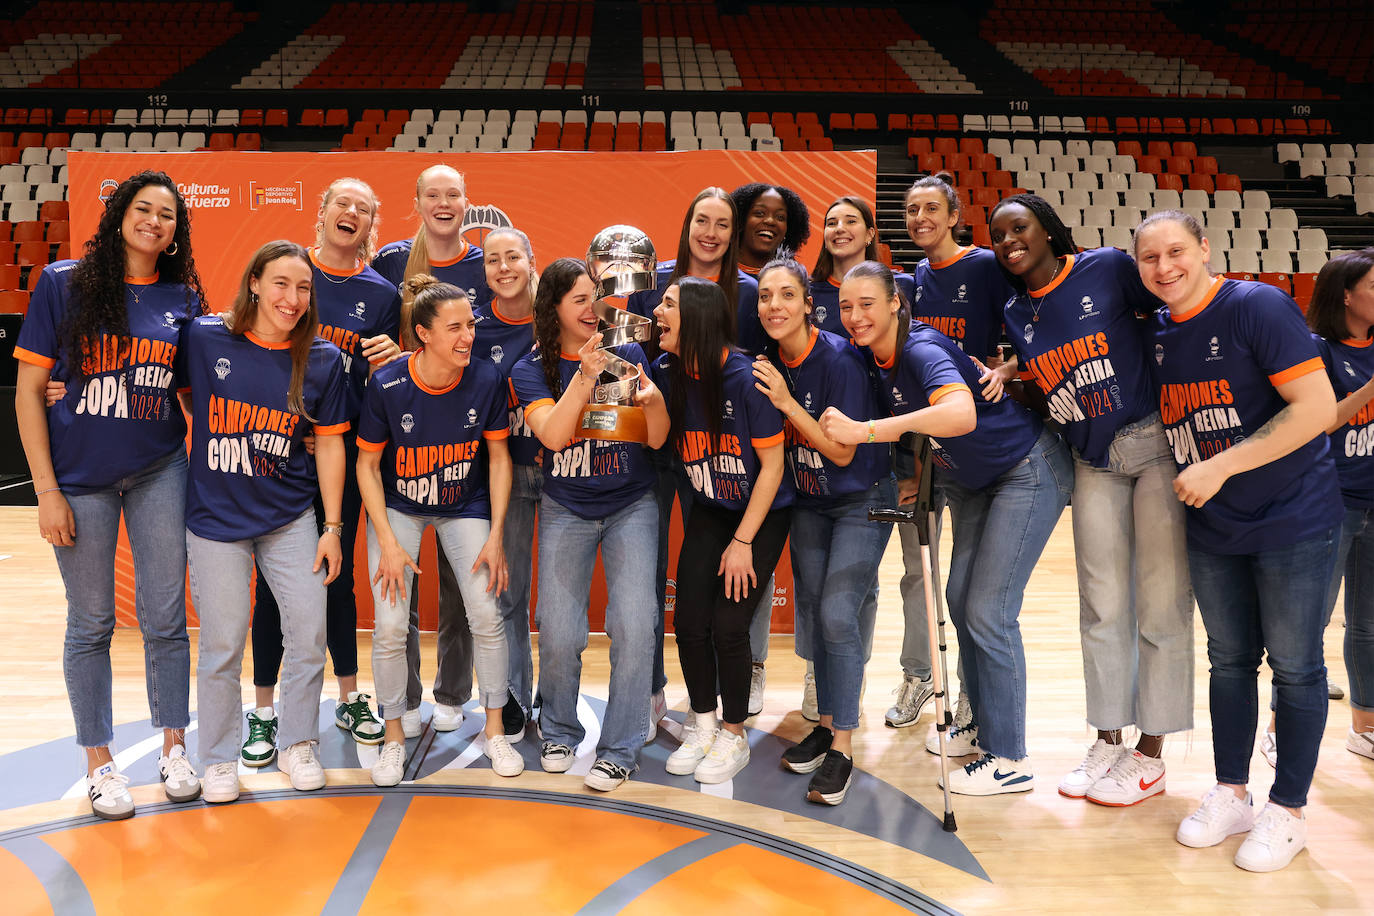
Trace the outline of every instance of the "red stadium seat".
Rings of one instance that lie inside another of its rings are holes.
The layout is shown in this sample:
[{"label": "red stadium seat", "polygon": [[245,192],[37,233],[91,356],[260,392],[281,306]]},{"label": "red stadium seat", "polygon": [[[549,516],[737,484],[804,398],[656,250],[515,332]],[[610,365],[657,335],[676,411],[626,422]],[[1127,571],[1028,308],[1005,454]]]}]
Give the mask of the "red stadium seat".
[{"label": "red stadium seat", "polygon": [[0,313],[25,315],[27,311],[29,296],[29,292],[13,290],[0,291]]},{"label": "red stadium seat", "polygon": [[1173,154],[1177,156],[1183,156],[1193,158],[1198,156],[1196,145],[1191,141],[1175,141],[1173,145]]},{"label": "red stadium seat", "polygon": [[1174,154],[1171,145],[1168,141],[1157,141],[1148,141],[1146,153],[1149,155],[1167,159]]},{"label": "red stadium seat", "polygon": [[1218,164],[1216,158],[1209,156],[1202,156],[1194,159],[1194,172],[1211,175],[1216,175],[1218,172]]},{"label": "red stadium seat", "polygon": [[17,264],[17,244],[11,241],[0,241],[0,265],[6,265]]},{"label": "red stadium seat", "polygon": [[13,241],[20,243],[39,241],[44,239],[45,226],[43,222],[35,220],[16,222],[13,227],[12,237]]},{"label": "red stadium seat", "polygon": [[928,153],[920,156],[917,161],[917,170],[923,172],[932,174],[946,169],[944,158],[940,153]]},{"label": "red stadium seat", "polygon": [[[985,147],[982,139],[977,137],[964,137],[959,140],[959,152],[974,156],[985,153]],[[995,164],[987,168],[997,168]]]},{"label": "red stadium seat", "polygon": [[338,127],[347,126],[349,122],[349,115],[347,109],[337,108],[327,110],[323,123],[325,127]]},{"label": "red stadium seat", "polygon": [[946,137],[940,137],[933,140],[933,151],[942,155],[958,153],[958,143],[954,138]]},{"label": "red stadium seat", "polygon": [[928,137],[910,137],[907,141],[907,154],[909,158],[915,158],[932,152],[933,147],[932,142]]},{"label": "red stadium seat", "polygon": [[890,131],[906,131],[909,127],[909,120],[907,115],[898,113],[893,113],[888,115],[887,120],[887,129]]},{"label": "red stadium seat", "polygon": [[1143,173],[1158,175],[1164,171],[1163,161],[1157,156],[1137,156],[1137,169]]},{"label": "red stadium seat", "polygon": [[1141,144],[1135,140],[1125,140],[1117,142],[1117,150],[1120,155],[1129,155],[1138,158],[1143,155]]},{"label": "red stadium seat", "polygon": [[972,240],[974,244],[981,247],[990,248],[992,244],[988,227],[982,224],[971,225]]},{"label": "red stadium seat", "polygon": [[286,127],[288,115],[286,109],[268,109],[264,115],[262,125],[271,127],[275,126]]},{"label": "red stadium seat", "polygon": [[0,219],[0,242],[5,242],[10,241],[13,227],[12,223],[8,220]]},{"label": "red stadium seat", "polygon": [[848,130],[853,129],[853,122],[851,117],[848,113],[838,112],[830,114],[829,123],[830,130]]},{"label": "red stadium seat", "polygon": [[935,116],[927,114],[913,114],[911,117],[911,128],[913,131],[932,132],[936,131],[936,121]]},{"label": "red stadium seat", "polygon": [[239,122],[240,126],[262,126],[264,123],[264,112],[260,109],[245,109],[240,114]]},{"label": "red stadium seat", "polygon": [[1186,175],[1191,174],[1194,170],[1193,165],[1193,161],[1187,157],[1181,156],[1170,156],[1166,161],[1166,165],[1168,172],[1180,175]]},{"label": "red stadium seat", "polygon": [[208,141],[208,149],[213,150],[232,150],[234,147],[234,135],[227,132],[215,132],[210,134]]},{"label": "red stadium seat", "polygon": [[324,123],[324,113],[322,109],[312,108],[302,109],[302,111],[297,122],[298,126],[311,127],[322,127]]},{"label": "red stadium seat", "polygon": [[17,247],[15,263],[22,266],[45,265],[49,262],[49,245],[44,241],[20,242]]},{"label": "red stadium seat", "polygon": [[70,240],[70,221],[62,220],[47,223],[47,229],[46,240],[50,243],[66,242]]},{"label": "red stadium seat", "polygon": [[1264,283],[1274,286],[1287,294],[1291,295],[1293,291],[1289,274],[1277,272],[1261,272],[1258,276],[1258,281]]},{"label": "red stadium seat", "polygon": [[856,113],[854,116],[854,130],[873,131],[878,130],[878,124],[876,115],[872,113]]},{"label": "red stadium seat", "polygon": [[261,134],[254,132],[240,133],[236,138],[235,143],[235,149],[242,151],[261,150]]},{"label": "red stadium seat", "polygon": [[961,129],[959,116],[951,114],[942,114],[937,116],[936,121],[936,129],[941,132],[950,133],[958,133]]},{"label": "red stadium seat", "polygon": [[1236,119],[1236,133],[1239,135],[1260,135],[1260,129],[1258,120],[1251,118]]},{"label": "red stadium seat", "polygon": [[15,265],[0,265],[0,290],[15,290],[21,288],[21,270],[19,266]]},{"label": "red stadium seat", "polygon": [[1304,312],[1310,303],[1314,290],[1316,273],[1297,273],[1292,276],[1293,286],[1293,296]]},{"label": "red stadium seat", "polygon": [[1174,190],[1181,193],[1184,189],[1183,181],[1180,175],[1167,173],[1163,173],[1156,176],[1157,188],[1161,190]]},{"label": "red stadium seat", "polygon": [[1225,190],[1238,192],[1242,191],[1242,183],[1238,175],[1227,173],[1218,173],[1215,177],[1215,186],[1218,191]]},{"label": "red stadium seat", "polygon": [[1208,193],[1212,193],[1216,190],[1214,181],[1211,175],[1200,173],[1188,174],[1187,186],[1189,190],[1200,190]]},{"label": "red stadium seat", "polygon": [[1213,118],[1211,121],[1212,132],[1219,135],[1233,135],[1237,132],[1235,122],[1230,118]]}]

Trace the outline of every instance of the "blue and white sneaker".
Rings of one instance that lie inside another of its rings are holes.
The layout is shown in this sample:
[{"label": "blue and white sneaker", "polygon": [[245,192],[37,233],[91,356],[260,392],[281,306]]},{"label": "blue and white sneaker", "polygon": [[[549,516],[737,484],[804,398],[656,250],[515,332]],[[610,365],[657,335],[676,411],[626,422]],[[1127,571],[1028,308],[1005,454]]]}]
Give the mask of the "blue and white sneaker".
[{"label": "blue and white sneaker", "polygon": [[1034,779],[1029,759],[1011,760],[988,753],[971,763],[949,774],[949,788],[952,793],[979,796],[1016,793],[1031,791],[1034,787]]}]

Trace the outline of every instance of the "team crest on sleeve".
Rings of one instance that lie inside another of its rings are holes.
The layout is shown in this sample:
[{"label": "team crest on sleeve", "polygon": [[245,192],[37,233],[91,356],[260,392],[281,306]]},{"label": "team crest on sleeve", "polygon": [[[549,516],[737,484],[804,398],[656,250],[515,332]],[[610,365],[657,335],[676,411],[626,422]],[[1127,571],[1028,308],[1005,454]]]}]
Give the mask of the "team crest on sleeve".
[{"label": "team crest on sleeve", "polygon": [[412,413],[406,413],[401,417],[400,424],[404,433],[409,434],[414,427],[414,419]]},{"label": "team crest on sleeve", "polygon": [[221,357],[216,362],[214,368],[215,373],[221,381],[225,380],[231,371],[231,364],[229,359]]},{"label": "team crest on sleeve", "polygon": [[500,345],[496,345],[491,348],[490,355],[493,362],[499,365],[503,361],[504,355],[503,349]]}]

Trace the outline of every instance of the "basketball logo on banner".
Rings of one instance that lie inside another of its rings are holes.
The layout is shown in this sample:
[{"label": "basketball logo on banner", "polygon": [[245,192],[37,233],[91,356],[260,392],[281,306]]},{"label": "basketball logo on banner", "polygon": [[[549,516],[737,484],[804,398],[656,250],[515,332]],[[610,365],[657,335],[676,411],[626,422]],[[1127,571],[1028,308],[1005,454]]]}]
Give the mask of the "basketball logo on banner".
[{"label": "basketball logo on banner", "polygon": [[514,224],[504,211],[492,204],[474,205],[469,206],[464,218],[461,231],[463,239],[477,247],[482,247],[486,236],[498,228],[511,228]]}]

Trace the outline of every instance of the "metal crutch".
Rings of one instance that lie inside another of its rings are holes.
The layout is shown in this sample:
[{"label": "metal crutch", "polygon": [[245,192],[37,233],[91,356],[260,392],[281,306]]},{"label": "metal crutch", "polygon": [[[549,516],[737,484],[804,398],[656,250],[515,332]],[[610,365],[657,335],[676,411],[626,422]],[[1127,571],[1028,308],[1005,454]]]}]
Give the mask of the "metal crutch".
[{"label": "metal crutch", "polygon": [[943,829],[947,832],[957,831],[948,782],[949,770],[946,737],[953,724],[947,701],[948,670],[943,595],[938,583],[938,546],[932,538],[937,523],[932,487],[933,474],[930,467],[931,451],[928,437],[921,435],[916,453],[920,476],[917,498],[912,508],[869,508],[868,518],[873,521],[885,521],[916,526],[920,547],[929,642],[934,656],[938,649],[938,665],[932,665],[935,707],[935,717],[944,801]]}]

